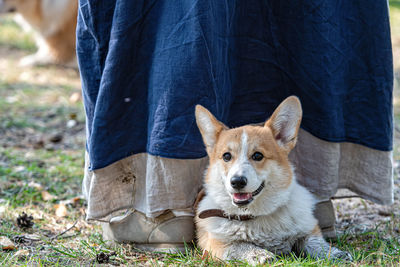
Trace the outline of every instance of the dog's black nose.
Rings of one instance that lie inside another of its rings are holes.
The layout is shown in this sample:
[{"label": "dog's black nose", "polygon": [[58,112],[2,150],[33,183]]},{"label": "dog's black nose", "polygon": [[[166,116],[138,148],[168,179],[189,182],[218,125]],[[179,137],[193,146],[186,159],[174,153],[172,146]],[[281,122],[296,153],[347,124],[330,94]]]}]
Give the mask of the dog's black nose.
[{"label": "dog's black nose", "polygon": [[230,179],[231,184],[232,188],[236,189],[240,189],[244,188],[247,184],[247,178],[243,176],[235,176]]}]

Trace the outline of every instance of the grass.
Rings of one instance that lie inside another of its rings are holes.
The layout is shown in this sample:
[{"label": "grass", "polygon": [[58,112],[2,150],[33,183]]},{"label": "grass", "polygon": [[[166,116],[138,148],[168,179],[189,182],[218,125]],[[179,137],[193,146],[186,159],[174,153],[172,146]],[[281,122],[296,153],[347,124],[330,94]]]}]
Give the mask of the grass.
[{"label": "grass", "polygon": [[35,44],[31,35],[21,31],[20,27],[12,20],[7,17],[0,17],[0,45],[4,45],[9,46],[13,48],[24,50],[31,52],[36,50]]},{"label": "grass", "polygon": [[[76,192],[80,192],[80,187],[77,183],[82,175],[83,159],[83,153],[79,151],[67,154],[60,151],[49,151],[40,149],[30,153],[27,159],[27,152],[18,150],[1,148],[0,152],[2,156],[2,166],[0,168],[0,181],[3,185],[0,198],[7,199],[10,207],[15,207],[29,203],[38,204],[44,200],[39,196],[44,189],[36,185],[39,184],[47,188],[48,193],[56,195],[60,199],[67,199],[76,196]],[[37,184],[32,185],[28,183],[33,181]]]},{"label": "grass", "polygon": [[[85,202],[80,195],[83,174],[84,142],[84,114],[81,101],[72,101],[70,96],[80,92],[79,75],[73,71],[54,67],[42,68],[37,67],[26,69],[18,67],[18,58],[33,52],[35,46],[31,35],[23,33],[13,21],[7,18],[0,18],[0,57],[5,61],[0,66],[0,154],[0,237],[6,237],[13,241],[16,249],[8,251],[0,251],[0,266],[37,266],[60,266],[97,265],[101,255],[109,260],[108,265],[178,265],[201,266],[212,265],[247,266],[240,262],[228,262],[224,263],[208,258],[203,258],[199,250],[190,250],[188,255],[155,253],[151,254],[139,251],[130,245],[113,245],[103,242],[99,226],[85,222]],[[325,260],[316,260],[309,257],[299,257],[292,255],[278,257],[271,266],[336,266],[340,265],[359,266],[399,266],[400,258],[400,219],[395,216],[366,231],[355,233],[349,229],[331,244],[351,253],[354,259],[353,263]],[[391,11],[392,35],[394,40],[400,39],[400,0],[389,0]],[[21,228],[17,223],[17,218],[24,212],[33,216],[33,228]],[[394,152],[395,159],[400,159],[400,152],[397,145]],[[73,128],[66,126],[71,119],[77,123]],[[54,141],[54,133],[62,136],[62,141]],[[64,213],[58,213],[60,206],[65,208]],[[400,118],[400,111],[396,111],[396,118]],[[395,61],[396,70],[400,67]],[[393,48],[399,49],[396,43]]]},{"label": "grass", "polygon": [[400,0],[389,0],[390,14],[391,31],[392,39],[392,43],[394,50],[394,67],[397,72],[397,77],[399,85],[400,83],[400,71],[399,73],[400,67],[400,35]]}]

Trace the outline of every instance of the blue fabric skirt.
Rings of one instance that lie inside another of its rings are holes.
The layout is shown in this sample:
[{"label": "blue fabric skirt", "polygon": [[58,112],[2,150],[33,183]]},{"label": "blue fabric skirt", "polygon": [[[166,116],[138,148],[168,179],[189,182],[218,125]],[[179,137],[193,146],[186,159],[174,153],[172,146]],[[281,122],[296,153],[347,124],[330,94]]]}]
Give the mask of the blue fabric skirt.
[{"label": "blue fabric skirt", "polygon": [[320,139],[335,142],[352,142],[383,151],[392,150],[392,100],[393,74],[388,7],[386,1],[366,0],[339,0],[335,1],[315,0],[281,1],[244,0],[240,1],[192,0],[153,1],[149,0],[80,0],[77,33],[77,49],[87,120],[87,149],[90,157],[91,169],[101,168],[130,155],[143,152],[170,158],[191,159],[203,157],[206,153],[194,117],[194,106],[199,103],[211,110],[216,117],[231,127],[264,121],[284,98],[290,95],[297,95],[302,102],[304,115],[301,127]]}]

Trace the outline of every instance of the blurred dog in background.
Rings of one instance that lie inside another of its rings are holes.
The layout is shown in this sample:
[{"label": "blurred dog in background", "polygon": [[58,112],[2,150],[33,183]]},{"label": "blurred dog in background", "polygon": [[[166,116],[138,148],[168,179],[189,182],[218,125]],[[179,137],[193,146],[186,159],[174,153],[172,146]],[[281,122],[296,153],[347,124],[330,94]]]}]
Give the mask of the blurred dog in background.
[{"label": "blurred dog in background", "polygon": [[21,25],[24,30],[34,30],[38,50],[35,54],[27,56],[21,59],[20,65],[25,66],[42,65],[55,64],[77,68],[75,48],[75,33],[77,18],[78,0],[0,0],[0,13],[4,13],[17,12],[16,22]]}]

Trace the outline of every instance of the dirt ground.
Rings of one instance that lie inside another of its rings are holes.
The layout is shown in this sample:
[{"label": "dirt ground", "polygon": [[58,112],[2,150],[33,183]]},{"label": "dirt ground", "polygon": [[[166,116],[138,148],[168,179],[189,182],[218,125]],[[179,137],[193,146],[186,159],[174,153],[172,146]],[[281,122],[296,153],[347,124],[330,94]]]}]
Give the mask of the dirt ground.
[{"label": "dirt ground", "polygon": [[[58,67],[45,67],[25,68],[19,67],[18,60],[27,53],[13,48],[0,46],[0,68],[2,87],[3,92],[0,92],[0,97],[4,97],[4,101],[8,104],[16,103],[16,109],[3,111],[1,115],[2,125],[7,127],[0,127],[0,146],[5,147],[57,149],[84,149],[85,138],[84,127],[84,116],[82,107],[79,75],[77,70]],[[24,122],[16,121],[20,115],[20,111],[24,113]],[[21,105],[20,110],[17,105]]]}]

